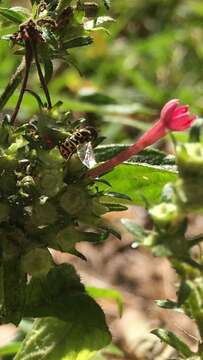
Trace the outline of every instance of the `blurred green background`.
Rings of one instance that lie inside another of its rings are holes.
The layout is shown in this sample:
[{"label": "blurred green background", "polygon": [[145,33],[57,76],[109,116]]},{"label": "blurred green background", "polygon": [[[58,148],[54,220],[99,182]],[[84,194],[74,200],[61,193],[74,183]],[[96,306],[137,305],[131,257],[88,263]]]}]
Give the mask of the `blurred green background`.
[{"label": "blurred green background", "polygon": [[[137,129],[146,130],[149,121],[155,120],[162,105],[171,98],[178,98],[192,106],[192,110],[201,115],[203,98],[203,73],[202,69],[203,51],[203,4],[201,0],[112,0],[112,6],[108,15],[113,17],[116,21],[108,21],[105,25],[109,32],[97,31],[93,33],[94,44],[89,46],[70,50],[69,64],[62,64],[58,61],[55,62],[55,75],[49,86],[54,101],[63,100],[65,109],[69,109],[81,113],[88,113],[89,118],[94,119],[102,126],[102,134],[108,138],[107,142],[130,142],[137,135]],[[0,88],[1,92],[20,59],[19,55],[15,57],[11,56],[12,50],[8,50],[9,44],[4,40],[0,40],[0,61],[1,65],[0,76]],[[25,96],[22,117],[30,116],[37,107],[35,100],[28,94]],[[38,92],[38,80],[35,73],[31,80],[33,89]],[[9,102],[7,107],[13,107],[17,98],[16,93]],[[5,30],[1,27],[0,34],[4,34]],[[14,3],[23,5],[21,0]],[[76,63],[76,67],[71,64]]]}]

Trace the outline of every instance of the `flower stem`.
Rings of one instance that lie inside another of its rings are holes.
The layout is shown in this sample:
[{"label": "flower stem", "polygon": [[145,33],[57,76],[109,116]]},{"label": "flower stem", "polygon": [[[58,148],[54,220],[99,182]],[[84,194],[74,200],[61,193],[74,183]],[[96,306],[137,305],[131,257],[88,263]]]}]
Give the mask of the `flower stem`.
[{"label": "flower stem", "polygon": [[104,163],[93,169],[88,171],[88,175],[93,178],[98,177],[103,174],[110,171],[111,170],[116,166],[122,163],[127,160],[134,155],[141,151],[146,147],[153,144],[166,134],[166,131],[161,121],[159,119],[154,125],[154,126],[142,135],[138,142],[132,145],[127,149],[121,152],[120,153]]},{"label": "flower stem", "polygon": [[29,41],[26,41],[25,44],[25,72],[21,88],[17,103],[13,114],[11,118],[11,124],[15,125],[14,124],[16,120],[17,115],[19,111],[23,98],[26,89],[29,73],[32,61],[32,49]]},{"label": "flower stem", "polygon": [[32,42],[33,54],[35,61],[39,77],[41,85],[44,91],[47,101],[48,110],[49,109],[53,108],[52,107],[51,99],[47,85],[43,74],[41,68],[40,64],[36,47],[36,45]]}]

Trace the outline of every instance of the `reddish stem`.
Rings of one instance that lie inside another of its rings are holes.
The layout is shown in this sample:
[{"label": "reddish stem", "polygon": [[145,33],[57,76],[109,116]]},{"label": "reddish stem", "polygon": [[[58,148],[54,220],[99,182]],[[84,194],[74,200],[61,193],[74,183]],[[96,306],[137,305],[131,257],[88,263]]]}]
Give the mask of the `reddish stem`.
[{"label": "reddish stem", "polygon": [[11,118],[11,124],[15,125],[14,124],[20,108],[23,98],[24,94],[26,90],[27,83],[30,69],[32,61],[32,49],[29,41],[25,41],[25,72],[21,88],[17,103],[13,114]]},{"label": "reddish stem", "polygon": [[36,46],[33,40],[32,45],[34,58],[36,65],[40,81],[42,87],[46,97],[47,101],[48,110],[49,109],[53,108],[52,107],[51,99],[47,85],[43,74],[41,68],[39,60],[37,51]]}]

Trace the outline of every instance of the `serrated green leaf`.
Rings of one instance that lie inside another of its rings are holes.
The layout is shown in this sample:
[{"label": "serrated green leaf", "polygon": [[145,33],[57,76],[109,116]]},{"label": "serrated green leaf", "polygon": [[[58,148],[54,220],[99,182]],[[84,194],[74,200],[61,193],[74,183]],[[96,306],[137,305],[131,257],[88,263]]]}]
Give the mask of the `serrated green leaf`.
[{"label": "serrated green leaf", "polygon": [[175,349],[182,355],[187,358],[193,355],[196,355],[190,349],[187,344],[186,344],[173,333],[164,329],[159,328],[161,329],[156,329],[150,332],[160,338],[161,340],[162,341],[173,347]]},{"label": "serrated green leaf", "polygon": [[87,359],[94,354],[94,352],[107,345],[111,339],[105,320],[104,314],[97,304],[86,292],[84,287],[74,269],[71,265],[66,264],[62,264],[51,269],[46,277],[40,278],[32,278],[27,288],[24,315],[27,317],[43,317],[43,319],[36,322],[31,332],[24,341],[20,350],[15,359],[26,360],[29,356],[29,360],[43,357],[45,360],[67,359],[65,360]]},{"label": "serrated green leaf", "polygon": [[[78,308],[78,312],[75,316],[75,320],[64,321],[52,317],[48,317],[35,321],[31,333],[27,335],[22,345],[22,347],[14,359],[17,360],[33,360],[37,359],[52,360],[89,360],[95,353],[97,351],[105,346],[110,342],[111,338],[107,330],[102,321],[99,326],[98,320],[103,320],[98,317],[97,312],[99,308],[97,304],[92,302],[93,303],[89,303],[89,308],[80,303],[81,308]],[[85,312],[90,315],[84,319],[80,315]],[[95,308],[91,307],[94,303]],[[93,314],[89,313],[92,309]]]},{"label": "serrated green leaf", "polygon": [[121,317],[123,310],[123,299],[121,293],[115,290],[111,289],[98,288],[90,286],[86,286],[85,288],[88,294],[95,299],[100,298],[107,298],[115,300],[118,306],[119,314]]},{"label": "serrated green leaf", "polygon": [[64,42],[63,45],[65,49],[69,49],[71,48],[84,46],[89,45],[93,42],[93,39],[89,36],[80,36],[75,38],[74,38],[70,40]]},{"label": "serrated green leaf", "polygon": [[25,21],[28,17],[28,15],[26,9],[19,7],[8,8],[0,7],[0,15],[1,15],[7,19],[15,23],[20,24]]},{"label": "serrated green leaf", "polygon": [[[160,198],[162,189],[165,184],[169,182],[174,182],[177,177],[175,173],[159,168],[155,166],[143,164],[143,165],[138,164],[123,164],[118,166],[110,173],[105,175],[103,178],[110,182],[113,188],[116,192],[125,193],[129,196],[135,204],[145,206],[145,202],[144,198],[146,198],[151,205],[159,203]],[[101,188],[104,185],[100,185]]]},{"label": "serrated green leaf", "polygon": [[[154,165],[161,166],[165,167],[170,166],[173,171],[173,168],[172,168],[175,164],[175,157],[170,155],[166,155],[165,153],[155,149],[147,149],[142,151],[138,154],[132,157],[128,162],[132,163],[136,163]],[[95,157],[97,162],[101,162],[109,160],[109,159],[118,154],[122,151],[127,149],[130,145],[120,144],[113,144],[109,145],[101,145],[99,146],[94,149]],[[174,166],[174,170],[175,172],[175,168]]]}]

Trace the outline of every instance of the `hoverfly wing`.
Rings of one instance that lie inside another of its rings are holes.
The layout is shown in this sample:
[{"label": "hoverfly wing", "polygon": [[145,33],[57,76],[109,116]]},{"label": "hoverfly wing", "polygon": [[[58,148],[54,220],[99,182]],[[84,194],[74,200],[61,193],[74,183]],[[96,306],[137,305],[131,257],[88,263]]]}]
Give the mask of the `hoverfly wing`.
[{"label": "hoverfly wing", "polygon": [[89,142],[79,145],[77,151],[78,156],[83,164],[88,168],[90,168],[90,169],[96,165],[96,162],[92,146],[91,142]]}]

